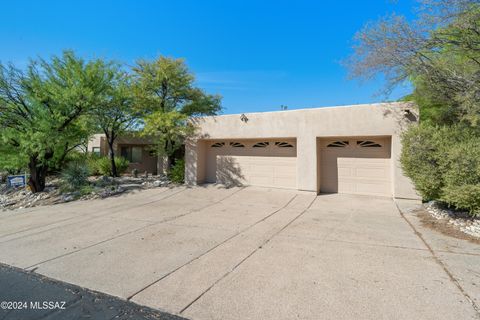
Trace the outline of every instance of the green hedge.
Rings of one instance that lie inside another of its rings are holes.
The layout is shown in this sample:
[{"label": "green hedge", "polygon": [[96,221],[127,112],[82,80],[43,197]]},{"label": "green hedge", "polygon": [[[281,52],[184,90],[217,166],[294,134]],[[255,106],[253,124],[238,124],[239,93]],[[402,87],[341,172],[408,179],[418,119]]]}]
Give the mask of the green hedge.
[{"label": "green hedge", "polygon": [[407,176],[411,178],[417,190],[425,200],[440,200],[453,207],[463,210],[467,210],[473,215],[480,215],[480,136],[479,132],[467,127],[459,126],[433,126],[425,123],[411,128],[402,136],[403,147],[401,157],[402,166]]}]

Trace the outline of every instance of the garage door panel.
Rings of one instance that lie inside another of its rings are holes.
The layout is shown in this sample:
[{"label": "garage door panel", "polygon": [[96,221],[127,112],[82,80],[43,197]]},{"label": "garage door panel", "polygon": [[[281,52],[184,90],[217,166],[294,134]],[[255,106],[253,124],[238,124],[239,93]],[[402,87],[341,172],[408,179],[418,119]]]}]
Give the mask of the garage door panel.
[{"label": "garage door panel", "polygon": [[[206,177],[208,182],[215,182],[227,184],[236,184],[288,188],[296,188],[297,176],[296,148],[278,148],[272,140],[267,148],[253,148],[252,145],[256,142],[246,141],[243,148],[229,148],[229,143],[225,143],[226,148],[210,148],[207,155],[207,168]],[[294,145],[294,140],[288,142]]]},{"label": "garage door panel", "polygon": [[276,177],[273,182],[275,186],[280,186],[284,188],[290,188],[295,189],[296,187],[296,180],[295,180],[290,177]]},{"label": "garage door panel", "polygon": [[380,184],[376,182],[372,182],[362,181],[364,182],[360,182],[356,183],[356,193],[365,194],[381,195],[385,195],[385,190],[390,190],[389,182],[384,183]]},{"label": "garage door panel", "polygon": [[349,141],[342,147],[328,148],[327,146],[330,142],[321,141],[319,146],[321,154],[320,161],[320,192],[332,192],[375,195],[391,196],[391,173],[390,144],[388,139],[383,139],[367,138],[379,143],[382,147],[369,148],[363,147],[356,143],[363,138],[350,138],[341,141]]},{"label": "garage door panel", "polygon": [[355,171],[354,175],[357,177],[362,178],[370,178],[374,177],[377,180],[389,180],[388,177],[389,172],[388,171],[385,167],[369,168],[363,168],[359,167],[361,168],[356,168]]},{"label": "garage door panel", "polygon": [[[264,157],[230,156],[223,156],[219,155],[217,158],[217,181],[221,183],[225,183],[232,180],[231,179],[224,181],[223,177],[229,176],[224,173],[230,171],[228,167],[224,167],[220,164],[225,163],[231,164],[235,162],[235,167],[239,169],[239,177],[238,182],[244,184],[262,186],[274,186],[279,187],[294,188],[296,184],[296,160],[284,161],[275,157],[269,157],[266,159]],[[225,157],[229,157],[230,161],[226,162],[221,159]]]}]

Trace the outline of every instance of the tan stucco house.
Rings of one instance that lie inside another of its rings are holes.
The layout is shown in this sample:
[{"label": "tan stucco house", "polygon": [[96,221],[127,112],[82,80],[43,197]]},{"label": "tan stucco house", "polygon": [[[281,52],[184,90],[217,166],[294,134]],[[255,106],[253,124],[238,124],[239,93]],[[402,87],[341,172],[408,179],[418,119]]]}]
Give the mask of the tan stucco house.
[{"label": "tan stucco house", "polygon": [[[130,162],[129,165],[128,171],[132,171],[133,169],[137,169],[139,173],[147,172],[150,174],[154,174],[163,173],[163,162],[159,160],[158,156],[152,152],[152,143],[150,139],[127,135],[125,136],[121,136],[117,138],[114,144],[114,149],[115,155],[124,157]],[[87,151],[93,153],[103,156],[107,156],[109,154],[109,150],[107,140],[104,134],[95,134],[88,143]]]},{"label": "tan stucco house", "polygon": [[186,143],[186,182],[190,184],[213,183],[251,185],[302,190],[320,193],[343,193],[419,199],[410,180],[403,175],[399,160],[401,145],[401,134],[407,126],[418,121],[417,111],[411,103],[384,103],[379,104],[318,108],[286,111],[240,114],[205,117],[193,119],[198,128],[197,136]]}]

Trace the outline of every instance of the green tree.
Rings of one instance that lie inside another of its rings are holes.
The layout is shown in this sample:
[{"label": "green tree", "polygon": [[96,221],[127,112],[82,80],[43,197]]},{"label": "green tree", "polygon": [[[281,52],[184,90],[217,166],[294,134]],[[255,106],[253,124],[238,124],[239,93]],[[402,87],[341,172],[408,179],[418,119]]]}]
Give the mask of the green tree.
[{"label": "green tree", "polygon": [[119,65],[115,64],[110,64],[106,72],[111,80],[108,85],[104,93],[101,103],[93,110],[92,114],[96,127],[104,133],[106,137],[109,150],[110,163],[112,176],[118,176],[118,172],[115,157],[114,143],[119,136],[132,130],[138,126],[140,114],[137,110],[133,108],[133,95],[131,81],[131,77],[125,72],[121,70]]},{"label": "green tree", "polygon": [[370,78],[382,74],[387,80],[386,93],[399,84],[408,80],[413,86],[413,93],[403,99],[415,101],[420,110],[420,125],[410,127],[403,135],[401,161],[404,171],[412,180],[417,190],[425,200],[437,199],[459,209],[467,209],[473,215],[480,215],[480,143],[480,46],[480,0],[421,0],[417,18],[411,22],[402,16],[392,15],[368,24],[357,34],[355,52],[347,62],[353,77]]},{"label": "green tree", "polygon": [[57,168],[66,155],[87,139],[90,133],[88,123],[85,116],[86,112],[97,106],[110,80],[109,75],[105,73],[105,64],[102,60],[85,61],[75,56],[73,52],[66,51],[60,56],[53,56],[50,61],[42,59],[30,62],[26,70],[21,70],[12,65],[0,65],[0,142],[8,146],[9,152],[2,154],[2,158],[12,162],[26,165],[30,173],[29,186],[33,192],[44,191],[47,172],[53,168]]},{"label": "green tree", "polygon": [[355,52],[347,62],[353,77],[370,78],[382,73],[387,80],[386,93],[399,84],[408,81],[414,85],[414,91],[411,97],[419,106],[422,120],[449,125],[460,121],[476,127],[480,120],[480,105],[478,101],[480,90],[480,2],[476,0],[423,0],[419,9],[418,19],[409,22],[404,16],[391,15],[372,23],[368,23],[356,36]]},{"label": "green tree", "polygon": [[154,61],[139,60],[133,69],[135,82],[134,91],[138,107],[144,115],[145,127],[143,134],[154,137],[156,142],[156,150],[159,154],[169,156],[182,144],[185,137],[193,132],[193,128],[187,123],[187,118],[191,116],[208,115],[213,115],[221,111],[221,97],[217,95],[210,95],[195,86],[195,79],[182,59],[175,59],[164,57],[160,57]]}]

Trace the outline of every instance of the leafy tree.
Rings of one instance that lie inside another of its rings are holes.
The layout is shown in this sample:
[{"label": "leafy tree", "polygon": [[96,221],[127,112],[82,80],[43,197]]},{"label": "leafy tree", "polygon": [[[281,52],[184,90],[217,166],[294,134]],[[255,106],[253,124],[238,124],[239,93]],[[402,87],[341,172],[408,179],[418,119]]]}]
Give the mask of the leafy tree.
[{"label": "leafy tree", "polygon": [[184,139],[194,132],[194,128],[188,121],[188,116],[177,111],[173,111],[165,112],[157,111],[145,117],[145,125],[142,134],[149,137],[155,137],[155,143],[157,147],[157,154],[164,156],[169,156],[173,154],[177,148],[179,146],[183,143]]},{"label": "leafy tree", "polygon": [[191,116],[206,115],[213,115],[221,110],[221,97],[217,95],[210,95],[195,86],[195,79],[182,59],[175,59],[164,57],[160,57],[154,61],[139,60],[133,69],[135,82],[134,89],[137,105],[145,116],[145,128],[142,134],[156,137],[156,151],[160,154],[170,156],[181,144],[186,136],[192,133],[193,128],[187,124],[187,118]]},{"label": "leafy tree", "polygon": [[118,172],[115,157],[114,143],[119,136],[134,129],[138,125],[140,113],[133,108],[133,97],[131,81],[131,77],[126,73],[121,70],[119,65],[114,64],[110,64],[106,71],[109,75],[110,81],[100,104],[92,112],[93,118],[96,125],[106,136],[109,152],[111,171],[111,176],[118,176]]},{"label": "leafy tree", "polygon": [[386,93],[403,81],[409,81],[414,87],[413,93],[403,99],[415,101],[420,108],[420,125],[411,127],[403,134],[401,162],[404,171],[412,180],[418,192],[427,200],[436,199],[459,209],[467,209],[473,215],[480,215],[480,102],[480,1],[476,0],[421,0],[417,20],[409,21],[402,16],[392,15],[366,25],[356,36],[357,43],[354,54],[348,62],[352,76],[366,78],[374,77],[379,74],[383,74],[387,80]]},{"label": "leafy tree", "polygon": [[105,73],[105,64],[100,60],[96,60],[87,62],[75,56],[73,52],[66,51],[60,56],[53,56],[50,61],[42,59],[30,62],[26,70],[21,70],[12,65],[0,65],[0,144],[6,145],[10,152],[2,154],[2,158],[8,161],[27,165],[30,173],[29,185],[33,193],[43,191],[45,187],[45,179],[48,171],[57,167],[67,154],[88,138],[90,132],[85,116],[86,112],[97,106],[103,93],[108,87],[109,75]]},{"label": "leafy tree", "polygon": [[367,24],[356,36],[355,52],[347,62],[353,77],[370,78],[382,73],[386,78],[388,83],[386,89],[387,94],[394,86],[409,80],[415,87],[412,98],[419,105],[422,120],[432,121],[438,124],[451,124],[461,121],[476,127],[480,120],[480,106],[478,102],[480,91],[480,0],[441,0],[437,1],[423,0],[419,9],[420,14],[417,20],[409,21],[404,17],[395,15],[385,17],[376,22]]}]

